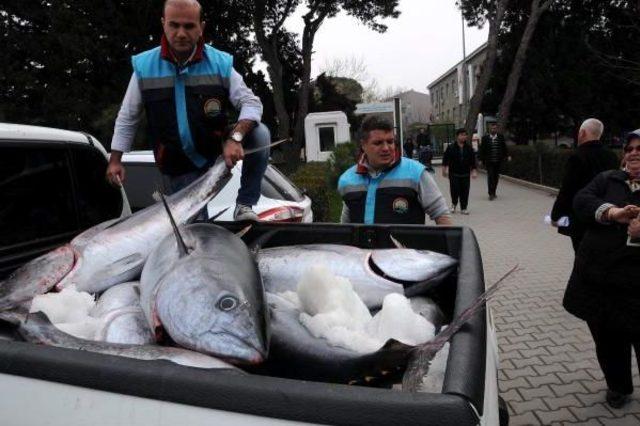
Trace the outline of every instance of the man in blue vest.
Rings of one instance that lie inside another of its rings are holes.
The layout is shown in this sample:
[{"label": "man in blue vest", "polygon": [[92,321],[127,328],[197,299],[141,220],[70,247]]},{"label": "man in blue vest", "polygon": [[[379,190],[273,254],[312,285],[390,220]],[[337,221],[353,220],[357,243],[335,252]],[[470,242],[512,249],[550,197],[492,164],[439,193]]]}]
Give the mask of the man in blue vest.
[{"label": "man in blue vest", "polygon": [[424,224],[426,214],[439,225],[451,225],[452,223],[446,201],[431,175],[422,164],[414,160],[401,157],[396,143],[392,125],[387,122],[373,117],[363,122],[361,140],[361,154],[356,165],[347,170],[339,179],[338,189],[343,201],[341,223],[363,223],[367,224],[382,223],[411,224]]},{"label": "man in blue vest", "polygon": [[[177,192],[205,173],[218,156],[222,155],[229,168],[244,158],[244,148],[266,147],[270,142],[269,130],[261,123],[262,103],[245,84],[242,78],[233,67],[233,57],[204,43],[203,36],[204,26],[201,7],[197,0],[165,0],[162,20],[163,34],[160,46],[132,57],[133,73],[115,124],[110,162],[107,171],[107,177],[113,184],[120,185],[125,178],[125,171],[121,161],[122,153],[130,151],[144,109],[148,124],[148,138],[160,171],[169,178],[171,192]],[[243,161],[241,187],[238,193],[234,215],[235,220],[259,220],[251,206],[256,204],[260,195],[261,181],[267,166],[269,153],[266,149],[249,156]],[[229,113],[234,109],[240,110],[237,122],[229,129]]]}]

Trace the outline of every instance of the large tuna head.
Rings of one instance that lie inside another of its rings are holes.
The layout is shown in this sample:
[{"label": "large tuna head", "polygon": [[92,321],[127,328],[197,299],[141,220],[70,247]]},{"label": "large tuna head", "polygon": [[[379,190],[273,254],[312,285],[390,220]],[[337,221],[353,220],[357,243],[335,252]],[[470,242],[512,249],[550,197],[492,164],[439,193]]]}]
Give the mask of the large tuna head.
[{"label": "large tuna head", "polygon": [[[165,240],[154,252],[144,270],[141,283],[144,300],[150,286],[154,287],[150,301],[151,319],[156,327],[161,325],[169,336],[179,345],[196,351],[206,353],[236,363],[254,364],[262,362],[267,355],[268,341],[268,331],[264,300],[264,292],[256,264],[242,240],[223,228],[208,224],[195,224],[180,228],[188,253],[180,255],[175,241]],[[156,283],[152,283],[152,274],[158,278]]]}]

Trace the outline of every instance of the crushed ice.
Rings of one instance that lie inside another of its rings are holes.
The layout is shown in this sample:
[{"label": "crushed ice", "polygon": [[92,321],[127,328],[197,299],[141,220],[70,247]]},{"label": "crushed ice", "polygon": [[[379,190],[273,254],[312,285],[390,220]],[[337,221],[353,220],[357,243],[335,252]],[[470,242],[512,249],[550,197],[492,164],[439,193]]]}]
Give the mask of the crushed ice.
[{"label": "crushed ice", "polygon": [[287,292],[280,295],[298,307],[300,311],[300,321],[315,337],[327,339],[330,345],[342,347],[361,353],[373,352],[381,348],[391,338],[409,345],[417,345],[431,340],[435,334],[435,326],[426,319],[413,311],[409,299],[399,294],[390,294],[385,297],[382,308],[374,317],[354,290],[348,279],[333,275],[325,266],[313,266],[306,271],[298,284],[297,293]]}]

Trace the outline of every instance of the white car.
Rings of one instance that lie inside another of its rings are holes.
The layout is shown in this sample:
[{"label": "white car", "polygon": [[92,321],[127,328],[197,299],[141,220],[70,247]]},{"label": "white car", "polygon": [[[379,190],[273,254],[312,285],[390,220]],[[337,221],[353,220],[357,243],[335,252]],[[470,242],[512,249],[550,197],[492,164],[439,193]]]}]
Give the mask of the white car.
[{"label": "white car", "polygon": [[[253,208],[261,221],[290,222],[313,222],[313,216],[311,208],[311,200],[287,178],[273,166],[269,164],[261,185],[261,194],[257,204]],[[154,202],[152,195],[154,191],[159,190],[168,191],[168,184],[157,168],[152,151],[133,151],[123,155],[122,162],[125,167],[125,179],[124,186],[133,211],[146,207]],[[232,221],[235,202],[240,184],[242,161],[239,161],[232,170],[232,178],[223,189],[207,206],[209,218],[215,217],[218,221]]]}]

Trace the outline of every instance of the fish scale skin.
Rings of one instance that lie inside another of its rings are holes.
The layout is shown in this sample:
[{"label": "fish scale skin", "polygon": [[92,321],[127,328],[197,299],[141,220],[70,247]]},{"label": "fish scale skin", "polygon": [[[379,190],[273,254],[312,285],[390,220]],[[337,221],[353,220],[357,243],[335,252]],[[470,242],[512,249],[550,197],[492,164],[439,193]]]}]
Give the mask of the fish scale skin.
[{"label": "fish scale skin", "polygon": [[[258,263],[267,293],[278,293],[297,290],[297,285],[305,272],[313,265],[322,264],[334,275],[347,278],[369,309],[380,307],[385,296],[392,293],[411,295],[417,295],[444,279],[457,266],[457,261],[451,257],[437,253],[410,249],[362,249],[350,246],[333,244],[312,244],[308,245],[285,246],[262,249],[258,254]],[[369,264],[373,258],[375,265],[391,276],[400,279],[414,277],[414,282],[399,283],[375,273]],[[407,257],[414,260],[408,266],[403,259]]]},{"label": "fish scale skin", "polygon": [[24,302],[29,302],[37,295],[44,294],[52,288],[72,270],[75,259],[74,252],[69,245],[65,245],[41,256],[27,263],[13,273],[5,280],[0,283],[0,311],[10,309]]}]

